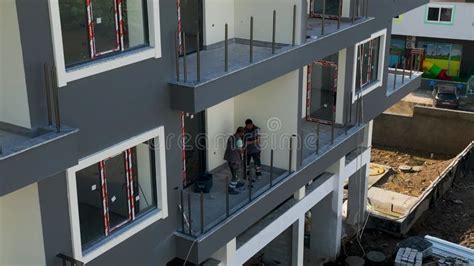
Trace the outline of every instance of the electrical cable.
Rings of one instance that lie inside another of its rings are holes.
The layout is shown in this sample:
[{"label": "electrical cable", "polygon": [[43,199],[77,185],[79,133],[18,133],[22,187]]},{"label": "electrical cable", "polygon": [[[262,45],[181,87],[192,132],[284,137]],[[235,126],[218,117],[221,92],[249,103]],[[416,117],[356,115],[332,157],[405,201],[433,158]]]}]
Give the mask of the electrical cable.
[{"label": "electrical cable", "polygon": [[188,260],[192,249],[195,243],[197,242],[197,237],[192,243],[187,253],[187,255],[183,264],[183,266],[186,266],[186,264]]}]

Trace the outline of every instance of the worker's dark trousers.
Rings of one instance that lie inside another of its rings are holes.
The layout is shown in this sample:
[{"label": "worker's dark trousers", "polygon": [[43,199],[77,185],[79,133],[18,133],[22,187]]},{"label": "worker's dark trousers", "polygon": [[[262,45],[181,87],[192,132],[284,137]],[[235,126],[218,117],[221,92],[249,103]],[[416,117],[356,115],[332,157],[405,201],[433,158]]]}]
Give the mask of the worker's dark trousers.
[{"label": "worker's dark trousers", "polygon": [[250,176],[250,163],[253,158],[254,166],[255,164],[256,174],[257,176],[261,176],[261,165],[260,152],[256,152],[258,153],[247,154],[246,159],[246,166],[247,176]]},{"label": "worker's dark trousers", "polygon": [[241,164],[237,163],[228,162],[229,170],[230,168],[232,178],[231,179],[229,183],[229,188],[235,189],[239,181],[240,177],[240,169]]}]

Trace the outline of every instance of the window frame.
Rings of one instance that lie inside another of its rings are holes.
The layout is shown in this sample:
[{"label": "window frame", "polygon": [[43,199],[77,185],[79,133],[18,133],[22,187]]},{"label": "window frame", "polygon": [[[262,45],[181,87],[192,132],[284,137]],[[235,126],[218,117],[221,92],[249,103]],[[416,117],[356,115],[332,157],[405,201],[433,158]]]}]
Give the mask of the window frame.
[{"label": "window frame", "polygon": [[[369,38],[357,43],[354,47],[353,73],[352,88],[352,103],[355,103],[359,98],[364,96],[379,87],[383,85],[383,79],[385,71],[385,58],[387,35],[387,29],[384,29],[372,34]],[[378,68],[377,75],[377,81],[372,83],[369,87],[361,88],[361,93],[356,93],[356,85],[357,73],[358,61],[357,59],[359,46],[371,40],[375,39],[380,37],[379,56]]]},{"label": "window frame", "polygon": [[[165,140],[164,127],[161,126],[113,146],[89,156],[79,160],[78,164],[68,169],[66,173],[68,200],[69,208],[73,257],[78,260],[87,263],[108,251],[109,250],[147,227],[161,219],[165,219],[168,215],[167,186],[166,164],[165,151]],[[76,176],[76,172],[98,163],[126,150],[134,147],[151,139],[155,139],[155,147],[160,147],[155,149],[156,183],[157,207],[142,215],[108,236],[85,251],[82,250],[79,210],[77,189]]]},{"label": "window frame", "polygon": [[92,60],[74,67],[66,68],[62,32],[62,28],[60,16],[59,0],[48,0],[51,31],[53,46],[54,59],[57,73],[57,83],[59,87],[65,87],[67,83],[128,65],[153,58],[158,59],[162,57],[161,46],[160,15],[159,0],[147,0],[148,27],[149,35],[149,46],[141,48],[133,49],[103,58]]},{"label": "window frame", "polygon": [[[425,15],[424,19],[425,23],[430,24],[452,25],[454,23],[455,11],[455,6],[453,5],[439,4],[430,4],[426,5]],[[443,9],[451,9],[451,20],[449,21],[441,21],[441,10]],[[431,8],[437,8],[439,11],[438,16],[438,20],[430,20],[428,19],[429,9]]]}]

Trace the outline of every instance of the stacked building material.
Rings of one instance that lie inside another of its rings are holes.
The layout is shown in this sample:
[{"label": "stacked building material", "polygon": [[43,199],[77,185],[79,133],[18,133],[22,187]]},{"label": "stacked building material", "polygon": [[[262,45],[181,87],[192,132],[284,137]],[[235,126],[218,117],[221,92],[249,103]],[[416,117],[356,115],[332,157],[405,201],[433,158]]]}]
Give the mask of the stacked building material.
[{"label": "stacked building material", "polygon": [[395,266],[406,266],[410,265],[421,266],[423,261],[423,253],[418,251],[419,250],[408,248],[400,248],[397,253],[397,255],[395,261]]}]

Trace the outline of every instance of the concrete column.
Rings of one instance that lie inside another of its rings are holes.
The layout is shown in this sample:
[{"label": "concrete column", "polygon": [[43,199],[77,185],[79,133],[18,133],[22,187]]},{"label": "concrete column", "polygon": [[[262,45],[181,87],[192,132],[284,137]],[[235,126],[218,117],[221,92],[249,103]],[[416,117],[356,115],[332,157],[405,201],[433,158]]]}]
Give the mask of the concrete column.
[{"label": "concrete column", "polygon": [[346,61],[346,57],[347,51],[348,50],[344,49],[339,51],[338,56],[338,70],[337,85],[336,108],[336,117],[335,122],[338,124],[344,124],[344,112],[345,106],[344,102],[345,92],[344,94],[345,88],[345,83]]},{"label": "concrete column", "polygon": [[236,247],[236,238],[234,238],[224,246],[215,253],[212,257],[213,258],[219,261],[220,261],[219,266],[230,266],[230,265],[234,266],[238,265],[232,260],[234,260],[237,248]]},{"label": "concrete column", "polygon": [[328,258],[332,260],[336,259],[339,253],[341,246],[342,222],[343,181],[343,173],[345,165],[345,157],[343,157],[327,170],[334,173],[333,182],[334,182],[333,191],[311,209],[311,218],[312,218],[310,247],[312,252],[316,257],[323,258]]},{"label": "concrete column", "polygon": [[367,213],[367,199],[368,183],[369,167],[365,164],[359,171],[349,178],[348,189],[347,215],[346,223],[353,225],[364,225]]},{"label": "concrete column", "polygon": [[297,222],[292,225],[292,266],[303,266],[304,258],[304,231],[305,219],[305,215],[303,214],[298,220]]},{"label": "concrete column", "polygon": [[363,144],[362,142],[363,147],[368,148],[372,146],[372,140],[373,124],[373,120],[371,120],[367,125],[365,129],[364,130],[364,135]]},{"label": "concrete column", "polygon": [[294,198],[297,200],[302,200],[305,196],[305,186],[304,186],[302,187],[298,190],[298,191],[294,193]]}]

